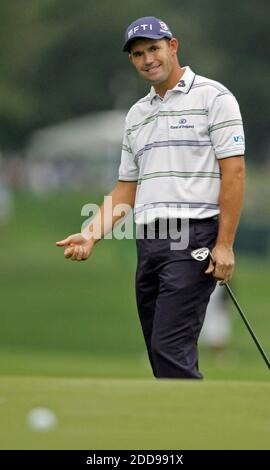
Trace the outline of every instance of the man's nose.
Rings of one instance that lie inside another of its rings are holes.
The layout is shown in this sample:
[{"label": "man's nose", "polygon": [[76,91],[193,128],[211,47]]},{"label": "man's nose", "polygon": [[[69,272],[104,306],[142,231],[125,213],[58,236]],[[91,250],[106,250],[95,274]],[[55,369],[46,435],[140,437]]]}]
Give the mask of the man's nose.
[{"label": "man's nose", "polygon": [[147,66],[152,64],[153,62],[153,57],[151,53],[145,53],[144,56],[144,62],[146,66],[147,64]]}]

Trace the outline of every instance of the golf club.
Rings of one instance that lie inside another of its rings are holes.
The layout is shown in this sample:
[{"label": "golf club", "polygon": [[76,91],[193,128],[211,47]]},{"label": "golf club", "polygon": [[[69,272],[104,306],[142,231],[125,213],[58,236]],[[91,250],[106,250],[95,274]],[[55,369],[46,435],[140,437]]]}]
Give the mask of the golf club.
[{"label": "golf club", "polygon": [[[268,367],[269,370],[270,368],[270,362],[265,352],[260,344],[247,319],[237,301],[230,287],[226,282],[224,285],[232,300],[243,320],[249,332],[253,339],[263,358]],[[197,261],[203,261],[209,257],[212,261],[214,263],[213,257],[212,257],[209,249],[205,247],[204,248],[200,248],[192,251],[191,256]]]}]

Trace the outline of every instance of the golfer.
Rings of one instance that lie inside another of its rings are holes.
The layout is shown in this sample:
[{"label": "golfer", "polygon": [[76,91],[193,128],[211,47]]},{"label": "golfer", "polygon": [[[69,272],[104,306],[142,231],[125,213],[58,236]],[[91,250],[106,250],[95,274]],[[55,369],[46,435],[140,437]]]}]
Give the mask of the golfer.
[{"label": "golfer", "polygon": [[[179,44],[166,23],[154,17],[145,17],[135,20],[127,29],[125,35],[124,50],[140,76],[151,85],[150,93],[140,100],[129,110],[126,119],[119,176],[119,180],[111,193],[113,210],[118,204],[126,204],[133,208],[136,225],[146,236],[137,238],[138,263],[136,277],[136,293],[139,316],[153,373],[156,378],[199,379],[203,377],[199,370],[197,342],[203,323],[208,302],[218,279],[224,284],[231,279],[234,268],[233,244],[242,206],[244,187],[244,135],[241,115],[237,101],[231,92],[222,84],[196,74],[187,66],[181,67],[177,55]],[[56,244],[65,248],[64,253],[66,258],[79,261],[87,259],[99,239],[109,232],[122,215],[112,217],[104,204],[96,217],[82,233],[72,235]],[[180,249],[173,249],[170,227],[171,221],[181,231],[183,221],[189,219],[188,243]],[[211,251],[214,263],[206,261],[199,263],[191,257],[191,250],[207,246]],[[165,225],[167,237],[160,237],[160,227]],[[151,236],[147,236],[149,226]]]}]

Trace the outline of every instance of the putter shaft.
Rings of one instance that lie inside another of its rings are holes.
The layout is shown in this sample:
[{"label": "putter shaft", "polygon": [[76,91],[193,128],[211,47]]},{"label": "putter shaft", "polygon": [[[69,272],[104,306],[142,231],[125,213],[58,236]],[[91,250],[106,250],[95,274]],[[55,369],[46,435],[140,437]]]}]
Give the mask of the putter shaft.
[{"label": "putter shaft", "polygon": [[[252,328],[247,319],[236,299],[230,287],[227,283],[224,283],[225,287],[233,302],[239,313],[247,328],[255,343],[265,362],[268,368],[269,370],[270,368],[270,362],[265,352],[255,334],[252,329]],[[209,249],[209,256],[212,262],[214,263],[213,257],[212,256]]]},{"label": "putter shaft", "polygon": [[270,362],[264,350],[260,344],[247,319],[243,312],[234,295],[230,287],[227,283],[225,283],[225,287],[231,298],[239,313],[255,343],[261,354],[265,362],[268,367],[269,370],[270,368]]}]

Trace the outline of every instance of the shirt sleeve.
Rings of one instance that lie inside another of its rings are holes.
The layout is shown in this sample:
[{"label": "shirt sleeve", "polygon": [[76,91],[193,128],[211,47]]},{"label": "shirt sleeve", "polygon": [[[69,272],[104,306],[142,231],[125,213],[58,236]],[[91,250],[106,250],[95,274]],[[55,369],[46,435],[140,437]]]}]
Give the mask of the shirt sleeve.
[{"label": "shirt sleeve", "polygon": [[121,161],[119,169],[119,181],[137,181],[139,176],[139,169],[136,162],[130,143],[127,130],[129,126],[126,119],[123,141],[122,146]]},{"label": "shirt sleeve", "polygon": [[227,92],[223,92],[216,96],[212,104],[209,109],[208,118],[208,129],[217,159],[221,159],[233,156],[237,156],[244,155],[245,151],[245,140],[242,119],[238,103],[234,96],[228,91]]}]

